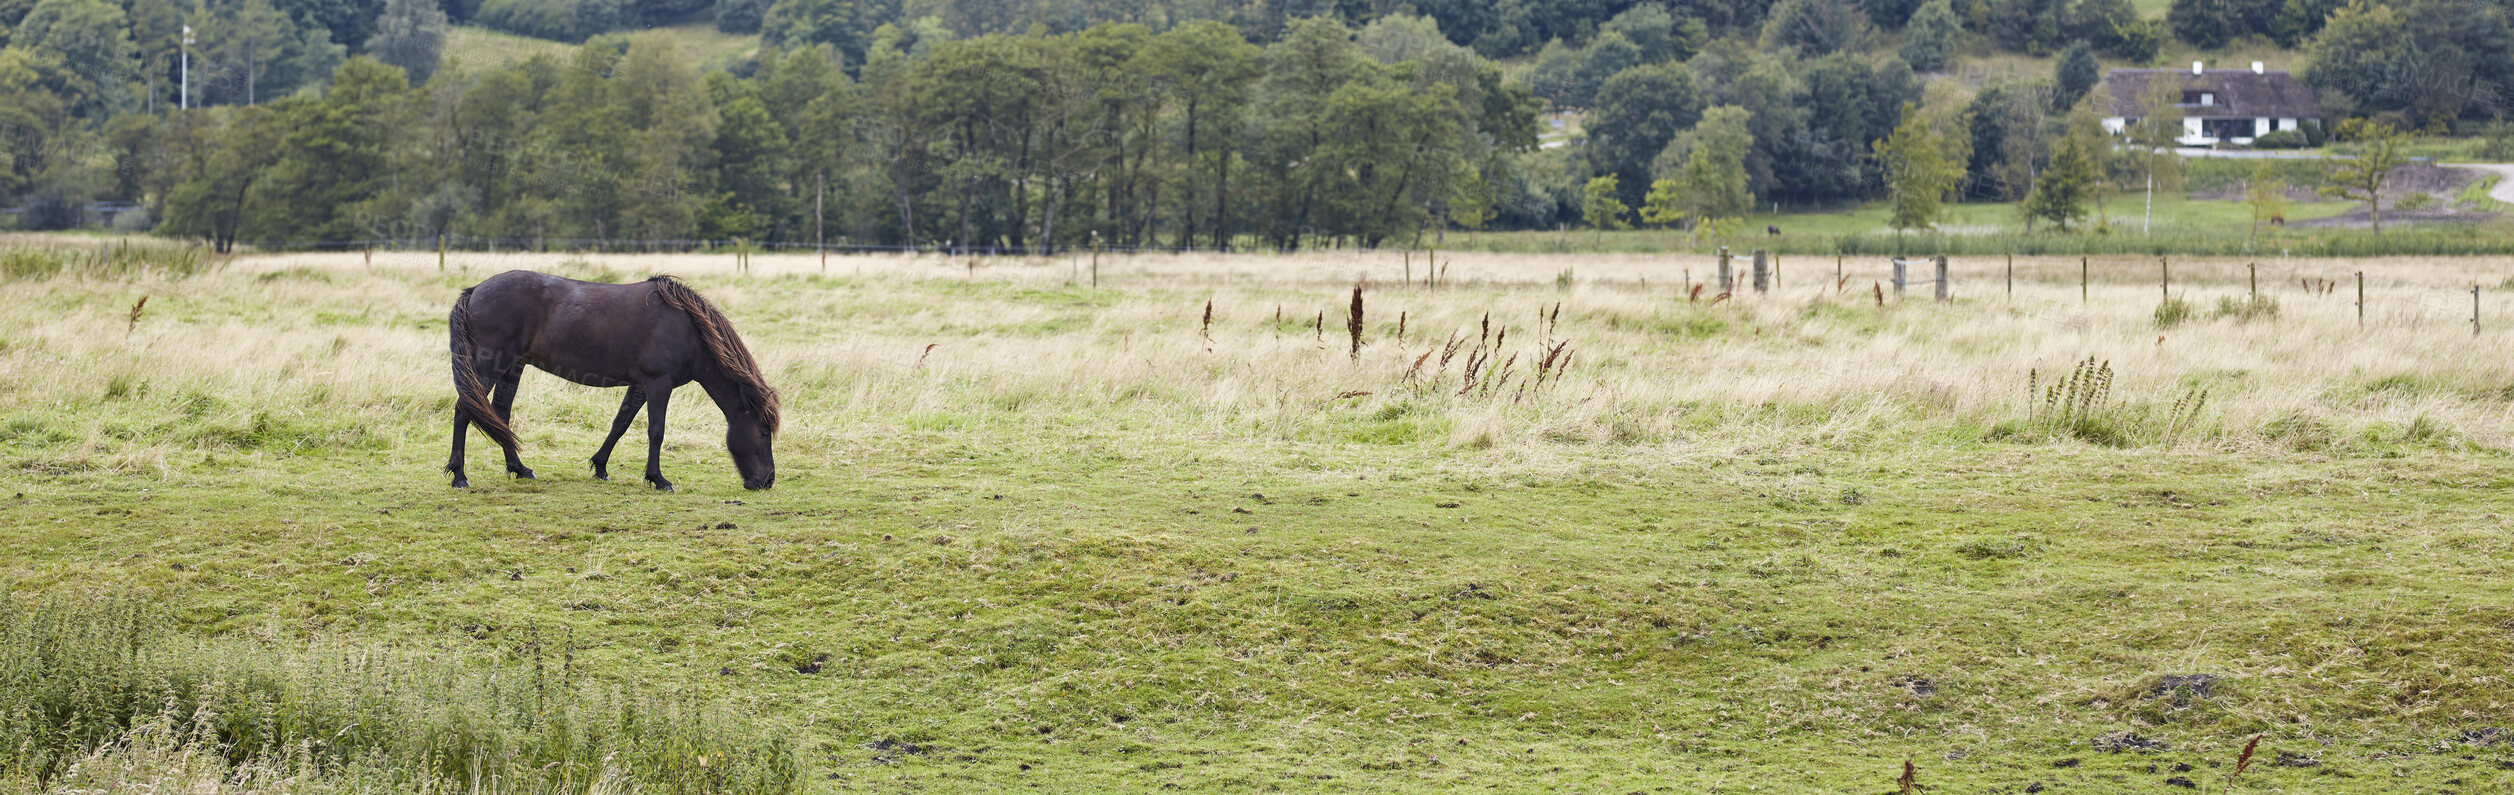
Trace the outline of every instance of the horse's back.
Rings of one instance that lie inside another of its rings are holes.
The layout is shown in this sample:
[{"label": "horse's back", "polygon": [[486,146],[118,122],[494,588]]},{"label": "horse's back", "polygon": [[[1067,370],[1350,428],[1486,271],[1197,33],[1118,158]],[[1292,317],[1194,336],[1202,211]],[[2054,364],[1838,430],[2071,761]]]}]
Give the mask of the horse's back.
[{"label": "horse's back", "polygon": [[689,318],[657,301],[652,282],[621,284],[587,282],[533,271],[509,271],[483,281],[469,291],[470,327],[475,345],[514,353],[525,362],[572,381],[597,386],[620,386],[672,375],[672,371],[686,368],[687,345],[677,342],[694,337]]}]

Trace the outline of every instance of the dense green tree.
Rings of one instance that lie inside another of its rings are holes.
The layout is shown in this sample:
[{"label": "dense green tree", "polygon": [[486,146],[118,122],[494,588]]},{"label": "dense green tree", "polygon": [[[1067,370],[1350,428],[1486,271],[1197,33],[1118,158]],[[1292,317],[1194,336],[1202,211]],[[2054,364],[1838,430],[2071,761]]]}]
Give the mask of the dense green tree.
[{"label": "dense green tree", "polygon": [[379,19],[384,10],[385,0],[274,0],[275,7],[300,25],[321,30],[308,36],[309,41],[326,41],[353,51],[360,51],[377,30]]},{"label": "dense green tree", "polygon": [[1627,204],[1637,204],[1650,181],[1650,163],[1675,137],[1700,121],[1705,102],[1693,70],[1682,64],[1668,63],[1632,68],[1608,80],[1588,121],[1589,142],[1588,151],[1594,173],[1616,175],[1634,194],[1623,197]]},{"label": "dense green tree", "polygon": [[162,107],[176,104],[174,94],[178,90],[180,33],[185,17],[176,0],[128,0],[124,5],[129,21],[141,100],[137,110],[154,114]]},{"label": "dense green tree", "polygon": [[1576,93],[1577,75],[1581,61],[1577,52],[1564,45],[1560,38],[1547,42],[1538,54],[1528,74],[1527,83],[1535,95],[1549,102],[1556,108],[1569,108]]},{"label": "dense green tree", "polygon": [[1688,208],[1682,180],[1674,178],[1659,178],[1652,182],[1639,213],[1642,222],[1663,227],[1671,227],[1686,220]]},{"label": "dense green tree", "polygon": [[717,29],[722,32],[738,34],[760,33],[769,5],[769,0],[717,0],[714,13],[714,20]]},{"label": "dense green tree", "polygon": [[1597,101],[1599,92],[1610,78],[1626,70],[1643,64],[1642,51],[1620,33],[1608,32],[1601,35],[1581,52],[1579,67],[1574,73],[1569,100],[1574,107],[1590,107]]},{"label": "dense green tree", "polygon": [[264,177],[280,153],[280,140],[286,134],[285,106],[200,109],[184,113],[173,123],[172,144],[180,152],[174,158],[178,175],[166,198],[161,233],[207,240],[217,252],[231,251],[245,222],[256,183]]},{"label": "dense green tree", "polygon": [[2321,31],[2328,19],[2346,5],[2342,0],[2284,0],[2268,32],[2282,47],[2299,48]]},{"label": "dense green tree", "polygon": [[1698,231],[1704,224],[1723,219],[1740,218],[1754,209],[1755,197],[1748,189],[1745,171],[1745,159],[1752,145],[1748,111],[1738,106],[1717,106],[1706,111],[1686,140],[1688,152],[1679,179],[1682,184],[1687,213]]},{"label": "dense green tree", "polygon": [[1978,92],[1967,107],[1966,112],[1970,149],[1963,195],[1979,198],[1999,198],[2004,194],[1995,173],[2004,152],[2005,117],[2009,109],[2006,86],[1994,83]]},{"label": "dense green tree", "polygon": [[1251,91],[1260,75],[1262,52],[1224,24],[1198,21],[1153,38],[1143,49],[1138,69],[1182,114],[1179,140],[1187,173],[1182,181],[1189,212],[1183,213],[1182,234],[1191,238],[1203,207],[1211,205],[1210,226],[1213,247],[1227,248],[1233,228],[1231,170],[1238,157],[1228,144],[1240,136]]},{"label": "dense green tree", "polygon": [[1875,154],[1883,169],[1890,198],[1889,225],[1898,230],[1934,228],[1942,212],[1942,202],[1961,180],[1963,174],[1961,161],[1952,161],[1946,157],[1946,146],[1915,105],[1905,104],[1901,111],[1902,120],[1890,137],[1874,142]]},{"label": "dense green tree", "polygon": [[763,44],[784,50],[812,44],[830,44],[845,56],[848,63],[863,63],[873,43],[875,31],[897,19],[900,6],[898,0],[776,0],[763,14],[760,31]]},{"label": "dense green tree", "polygon": [[2059,6],[2058,10],[2064,15],[2058,33],[2071,41],[2085,41],[2097,52],[2124,57],[2131,57],[2124,52],[2135,29],[2143,24],[2129,0],[2072,0]]},{"label": "dense green tree", "polygon": [[133,49],[126,12],[107,0],[40,0],[22,20],[11,37],[11,49],[24,50],[45,88],[66,101],[73,115],[100,121],[111,113],[137,106],[136,97],[122,78],[133,65]]},{"label": "dense green tree", "polygon": [[1876,25],[1886,29],[1900,29],[1906,27],[1909,21],[1923,4],[1922,0],[1860,0],[1860,5],[1872,22]]},{"label": "dense green tree", "polygon": [[2095,156],[2084,141],[2074,136],[2063,136],[2052,153],[2048,167],[2041,170],[2021,208],[2029,218],[2052,221],[2062,233],[2070,232],[2070,224],[2086,216],[2099,179]]},{"label": "dense green tree", "polygon": [[1325,136],[1317,152],[1318,170],[1332,187],[1324,202],[1336,212],[1331,229],[1351,236],[1360,246],[1376,247],[1384,241],[1419,230],[1430,218],[1434,203],[1446,198],[1467,169],[1459,111],[1448,85],[1424,91],[1394,80],[1361,79],[1342,85],[1330,96],[1322,119]]},{"label": "dense green tree", "polygon": [[1765,47],[1795,47],[1810,57],[1842,52],[1856,52],[1865,49],[1874,34],[1867,14],[1854,0],[1782,0],[1774,5],[1762,29],[1761,42]]},{"label": "dense green tree", "polygon": [[1960,21],[1953,11],[1950,0],[1926,0],[1911,17],[1904,30],[1904,42],[1899,52],[1914,70],[1926,72],[1938,71],[1946,67],[1957,37],[1961,35]]},{"label": "dense green tree", "polygon": [[433,0],[387,0],[381,17],[376,24],[376,33],[367,43],[367,51],[381,62],[402,69],[412,85],[425,83],[436,71],[440,62],[448,21],[438,3]]},{"label": "dense green tree", "polygon": [[2411,124],[2442,129],[2458,118],[2499,116],[2504,94],[2499,86],[2514,85],[2514,22],[2505,9],[2493,3],[2470,0],[2410,0],[2397,6],[2357,1],[2332,14],[2321,33],[2305,48],[2309,64],[2303,76],[2309,84],[2339,93],[2352,102],[2357,113],[2397,111],[2412,118]]},{"label": "dense green tree", "polygon": [[2167,23],[2175,37],[2202,49],[2218,49],[2241,35],[2270,35],[2286,0],[2174,0],[2168,10]]},{"label": "dense green tree", "polygon": [[704,239],[759,238],[771,231],[773,223],[787,214],[786,179],[791,176],[790,143],[783,128],[767,109],[756,84],[738,80],[723,72],[712,72],[705,79],[711,103],[718,108],[719,122],[712,140],[713,192],[701,209],[697,235]]},{"label": "dense green tree", "polygon": [[334,75],[331,86],[321,99],[296,98],[278,108],[278,117],[287,129],[279,140],[278,153],[264,175],[250,187],[239,237],[267,244],[303,241],[368,239],[388,220],[373,204],[393,177],[387,160],[393,137],[406,132],[408,82],[398,69],[364,56],[347,61]]},{"label": "dense green tree", "polygon": [[192,75],[195,104],[254,104],[265,99],[282,96],[319,83],[343,62],[345,48],[329,40],[330,31],[318,25],[299,24],[267,0],[214,0],[192,15],[187,23],[197,30],[199,42],[193,49]]},{"label": "dense green tree", "polygon": [[1642,62],[1653,63],[1689,57],[1700,42],[1686,42],[1680,39],[1677,20],[1664,5],[1656,2],[1644,2],[1635,5],[1612,18],[1599,27],[1601,31],[1622,35],[1637,48]]},{"label": "dense green tree", "polygon": [[2101,80],[2100,68],[2087,42],[2082,39],[2072,43],[2055,65],[2054,94],[2055,109],[2063,109],[2073,106]]},{"label": "dense green tree", "polygon": [[1632,228],[1629,220],[1630,208],[1619,198],[1620,190],[1617,176],[1609,174],[1590,179],[1585,186],[1581,215],[1584,225],[1600,232]]}]

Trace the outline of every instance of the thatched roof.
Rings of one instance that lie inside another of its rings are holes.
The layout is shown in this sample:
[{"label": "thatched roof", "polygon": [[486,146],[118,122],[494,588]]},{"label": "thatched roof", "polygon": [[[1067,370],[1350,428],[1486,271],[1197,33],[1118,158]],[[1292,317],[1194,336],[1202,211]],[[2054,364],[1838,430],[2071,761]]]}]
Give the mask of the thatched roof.
[{"label": "thatched roof", "polygon": [[2112,117],[2137,118],[2142,115],[2140,97],[2154,80],[2175,80],[2185,92],[2202,91],[2214,94],[2214,104],[2207,106],[2183,105],[2180,109],[2186,118],[2321,118],[2325,116],[2316,93],[2286,71],[2207,70],[2197,75],[2188,70],[2156,69],[2115,69],[2107,75],[2100,90],[2109,91]]}]

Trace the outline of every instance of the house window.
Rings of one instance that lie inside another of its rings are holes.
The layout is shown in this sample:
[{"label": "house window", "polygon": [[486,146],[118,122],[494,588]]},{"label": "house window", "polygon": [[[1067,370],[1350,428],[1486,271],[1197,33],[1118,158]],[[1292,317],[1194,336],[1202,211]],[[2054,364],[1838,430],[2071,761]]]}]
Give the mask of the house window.
[{"label": "house window", "polygon": [[2184,94],[2182,104],[2186,106],[2211,106],[2215,105],[2213,92],[2195,91],[2186,90]]},{"label": "house window", "polygon": [[2202,121],[2202,137],[2224,140],[2236,138],[2253,138],[2255,131],[2255,120],[2250,118],[2237,118],[2233,119],[2206,119]]}]

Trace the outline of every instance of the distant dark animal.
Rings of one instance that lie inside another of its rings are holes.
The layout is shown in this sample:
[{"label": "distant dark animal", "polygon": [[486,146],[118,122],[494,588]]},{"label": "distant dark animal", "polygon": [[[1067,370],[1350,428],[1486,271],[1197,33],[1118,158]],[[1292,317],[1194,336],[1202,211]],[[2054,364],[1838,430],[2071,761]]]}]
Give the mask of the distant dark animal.
[{"label": "distant dark animal", "polygon": [[1770,236],[1776,237],[1781,235],[1781,230],[1776,226],[1767,226],[1767,235]]},{"label": "distant dark animal", "polygon": [[2270,215],[2269,221],[2274,226],[2283,227],[2287,224],[2283,213]]},{"label": "distant dark animal", "polygon": [[591,283],[530,271],[510,271],[463,290],[449,316],[452,369],[457,394],[450,456],[446,465],[455,488],[466,487],[464,446],[467,427],[475,423],[504,450],[507,471],[519,479],[535,477],[520,459],[510,422],[513,400],[526,364],[587,386],[628,388],[608,436],[591,460],[595,478],[608,481],[607,460],[641,405],[647,409],[649,449],[644,479],[659,490],[674,490],[659,468],[669,397],[676,386],[696,381],[724,413],[728,427],[726,443],[746,489],[768,489],[775,481],[772,440],[779,428],[780,401],[728,320],[710,303],[671,276],[630,284]]}]

